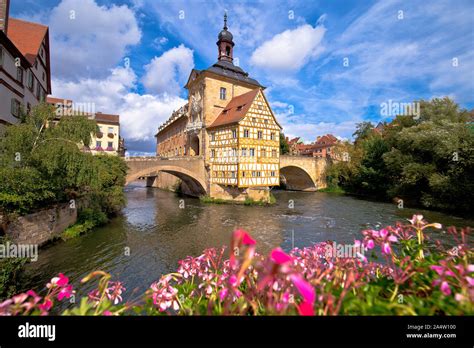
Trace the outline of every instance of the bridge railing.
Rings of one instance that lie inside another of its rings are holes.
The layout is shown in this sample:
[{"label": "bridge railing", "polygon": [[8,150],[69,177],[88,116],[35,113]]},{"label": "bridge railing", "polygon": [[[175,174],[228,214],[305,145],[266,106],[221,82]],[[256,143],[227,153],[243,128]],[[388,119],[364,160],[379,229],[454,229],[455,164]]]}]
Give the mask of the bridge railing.
[{"label": "bridge railing", "polygon": [[187,159],[185,160],[194,159],[203,159],[203,157],[201,156],[174,156],[170,157],[152,156],[131,156],[129,157],[125,157],[126,162],[127,161],[140,161],[169,160],[178,160]]}]

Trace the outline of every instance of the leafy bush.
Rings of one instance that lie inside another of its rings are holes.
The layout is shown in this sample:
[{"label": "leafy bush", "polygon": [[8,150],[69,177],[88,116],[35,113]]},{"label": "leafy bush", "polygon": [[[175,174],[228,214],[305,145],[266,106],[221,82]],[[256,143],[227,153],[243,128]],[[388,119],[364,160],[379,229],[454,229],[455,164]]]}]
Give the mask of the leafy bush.
[{"label": "leafy bush", "polygon": [[97,156],[81,151],[81,147],[89,144],[92,132],[96,130],[96,122],[83,116],[64,116],[59,121],[55,120],[54,109],[46,104],[40,104],[32,109],[30,114],[25,115],[22,123],[7,127],[5,137],[0,149],[0,210],[7,214],[25,214],[55,203],[65,202],[78,197],[85,197],[95,204],[96,210],[111,214],[120,209],[125,200],[122,189],[125,180],[127,168],[125,163],[121,158],[105,155]]},{"label": "leafy bush", "polygon": [[[4,299],[10,297],[18,291],[19,277],[23,269],[24,264],[27,262],[27,258],[19,258],[0,258],[0,299]],[[0,237],[0,245],[4,246],[7,241],[6,237]]]},{"label": "leafy bush", "polygon": [[329,185],[342,187],[346,192],[386,199],[401,198],[407,204],[435,209],[454,211],[463,214],[471,214],[474,190],[474,133],[468,123],[468,111],[459,109],[458,105],[448,98],[436,99],[429,101],[420,101],[420,118],[409,116],[397,116],[393,121],[385,124],[381,132],[374,131],[370,122],[361,123],[354,134],[355,138],[354,144],[342,144],[342,151],[349,153],[350,162],[336,162],[328,169]]}]

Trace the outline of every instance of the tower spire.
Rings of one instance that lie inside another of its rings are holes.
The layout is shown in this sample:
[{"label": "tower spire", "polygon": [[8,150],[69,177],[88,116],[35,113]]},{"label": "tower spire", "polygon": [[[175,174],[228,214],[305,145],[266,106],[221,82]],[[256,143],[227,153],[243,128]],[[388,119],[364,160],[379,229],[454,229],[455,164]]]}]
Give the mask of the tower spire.
[{"label": "tower spire", "polygon": [[232,63],[233,59],[233,49],[234,45],[232,32],[228,31],[227,22],[227,10],[224,14],[224,26],[218,36],[217,47],[218,45],[218,61],[226,61]]}]

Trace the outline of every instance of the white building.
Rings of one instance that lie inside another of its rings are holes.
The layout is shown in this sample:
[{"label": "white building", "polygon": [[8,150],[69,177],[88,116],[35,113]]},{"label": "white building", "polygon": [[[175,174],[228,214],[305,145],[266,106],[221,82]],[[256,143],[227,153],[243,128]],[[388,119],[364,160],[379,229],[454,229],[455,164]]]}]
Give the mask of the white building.
[{"label": "white building", "polygon": [[9,6],[10,0],[0,0],[0,135],[6,125],[18,123],[21,110],[27,112],[34,106],[45,100],[46,96],[51,93],[50,61],[49,44],[49,31],[47,26],[17,19],[9,18]]}]

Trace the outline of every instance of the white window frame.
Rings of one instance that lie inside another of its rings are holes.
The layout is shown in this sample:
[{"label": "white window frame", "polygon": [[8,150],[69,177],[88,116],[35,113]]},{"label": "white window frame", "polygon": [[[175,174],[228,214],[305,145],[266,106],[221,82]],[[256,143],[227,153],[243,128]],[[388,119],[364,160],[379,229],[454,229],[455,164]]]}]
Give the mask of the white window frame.
[{"label": "white window frame", "polygon": [[226,88],[222,87],[220,89],[220,100],[226,100]]}]

